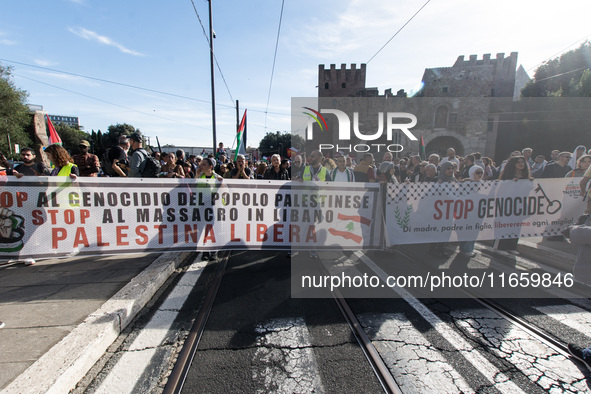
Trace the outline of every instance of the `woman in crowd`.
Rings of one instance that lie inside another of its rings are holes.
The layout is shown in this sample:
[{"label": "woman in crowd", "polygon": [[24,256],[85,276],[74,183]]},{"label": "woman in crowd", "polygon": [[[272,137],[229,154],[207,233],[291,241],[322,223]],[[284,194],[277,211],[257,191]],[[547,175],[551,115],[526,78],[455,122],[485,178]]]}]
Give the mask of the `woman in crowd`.
[{"label": "woman in crowd", "polygon": [[379,166],[379,170],[380,174],[378,178],[380,183],[388,183],[397,184],[398,182],[397,178],[395,174],[395,166],[393,162],[387,161],[383,161]]},{"label": "woman in crowd", "polygon": [[440,171],[438,175],[438,181],[439,183],[448,182],[454,182],[456,181],[455,172],[455,163],[451,162],[445,162],[440,166]]},{"label": "woman in crowd", "polygon": [[399,182],[405,182],[407,178],[407,159],[403,158],[401,158],[399,163],[400,177]]},{"label": "woman in crowd", "polygon": [[586,154],[586,147],[582,145],[578,145],[573,152],[568,164],[573,170],[577,168],[577,165],[579,160],[582,156]]},{"label": "woman in crowd", "polygon": [[195,176],[194,172],[193,174],[193,169],[190,163],[188,162],[183,162],[182,165],[185,176],[185,178],[194,178]]},{"label": "woman in crowd", "polygon": [[267,165],[265,162],[261,162],[258,166],[256,172],[256,179],[264,179],[264,175],[266,171],[267,167]]},{"label": "woman in crowd", "polygon": [[[521,179],[534,179],[530,177],[529,168],[526,162],[526,158],[520,155],[509,158],[499,178],[501,180],[512,180],[517,181]],[[506,255],[510,253],[518,255],[517,246],[519,238],[509,238],[505,239],[498,239],[497,242],[496,248],[500,254]]]},{"label": "woman in crowd", "polygon": [[173,153],[169,153],[164,155],[165,165],[161,169],[160,177],[175,178],[184,178],[185,174],[182,165],[178,164],[176,160],[176,155]]},{"label": "woman in crowd", "polygon": [[52,162],[54,166],[49,176],[68,176],[72,179],[76,179],[80,175],[78,167],[74,164],[73,160],[65,149],[61,146],[57,144],[52,144],[44,150],[51,163]]},{"label": "woman in crowd", "polygon": [[322,164],[329,172],[335,169],[337,166],[333,159],[329,158],[325,158],[322,163]]},{"label": "woman in crowd", "polygon": [[577,164],[576,168],[572,170],[565,175],[565,177],[582,177],[591,164],[591,155],[586,154],[581,156],[577,162]]},{"label": "woman in crowd", "polygon": [[483,171],[484,169],[484,173],[483,180],[488,180],[497,179],[498,177],[499,176],[495,176],[496,169],[493,162],[491,158],[487,157],[483,157],[482,159],[484,166]]}]

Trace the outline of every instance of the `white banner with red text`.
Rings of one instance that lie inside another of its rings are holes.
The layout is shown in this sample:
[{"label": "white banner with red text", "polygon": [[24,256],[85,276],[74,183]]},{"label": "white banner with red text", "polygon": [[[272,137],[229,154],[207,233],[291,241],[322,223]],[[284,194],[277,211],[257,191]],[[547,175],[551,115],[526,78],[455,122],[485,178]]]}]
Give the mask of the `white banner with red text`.
[{"label": "white banner with red text", "polygon": [[585,207],[579,186],[580,178],[562,178],[558,179],[548,179],[469,182],[421,183],[390,185],[387,190],[385,211],[388,240],[391,245],[437,242],[483,240],[560,235],[560,232],[570,225],[575,224],[578,217],[583,214]]},{"label": "white banner with red text", "polygon": [[252,181],[167,179],[79,178],[75,181],[62,177],[24,177],[20,179],[3,177],[0,192],[0,259],[13,259],[102,254],[134,253],[152,251],[247,249],[359,249],[380,247],[383,239],[380,190],[379,185],[358,183],[354,184],[315,182]]}]

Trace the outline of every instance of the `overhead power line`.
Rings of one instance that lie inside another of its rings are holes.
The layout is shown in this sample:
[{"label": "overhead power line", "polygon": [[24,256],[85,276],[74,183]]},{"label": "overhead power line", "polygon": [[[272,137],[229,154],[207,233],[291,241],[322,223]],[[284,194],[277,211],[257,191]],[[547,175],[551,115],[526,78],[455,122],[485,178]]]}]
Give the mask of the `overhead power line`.
[{"label": "overhead power line", "polygon": [[[221,76],[228,93],[233,104],[235,102],[229,88],[224,75],[219,64],[215,55],[214,53],[213,57],[219,72]],[[195,13],[201,26],[203,33],[204,36],[208,44],[208,47],[211,48],[211,45],[203,24],[195,6],[193,0],[191,0],[193,7]]]},{"label": "overhead power line", "polygon": [[[77,77],[96,81],[120,86],[154,93],[175,97],[188,100],[211,104],[211,101],[199,99],[168,92],[128,84],[80,74],[54,69],[31,64],[0,58],[0,61],[8,63],[21,65],[44,70]],[[223,107],[235,110],[235,105],[216,104],[216,107]],[[249,109],[249,111],[262,113],[267,112],[262,110]],[[276,113],[270,112],[271,114],[284,115],[290,115],[287,113]],[[21,78],[30,79],[24,77]]]},{"label": "overhead power line", "polygon": [[[108,104],[145,115],[162,119],[175,122],[176,123],[184,124],[194,126],[194,125],[174,119],[170,118],[163,117],[149,112],[146,112],[132,108],[101,99],[58,86],[31,78],[16,74],[12,74],[18,77],[25,79],[45,85],[77,95]],[[210,130],[208,128],[196,126],[207,130]]]},{"label": "overhead power line", "polygon": [[265,131],[266,129],[267,119],[267,115],[269,104],[272,87],[275,66],[279,40],[282,21],[282,17],[284,8],[284,0],[282,2],[280,14],[278,27],[275,47],[274,52],[273,61],[270,80],[267,100],[265,112]]},{"label": "overhead power line", "polygon": [[409,20],[391,37],[374,55],[365,63],[367,64],[385,48],[390,42],[391,41],[413,20],[418,14],[431,0],[427,0],[427,1]]},{"label": "overhead power line", "polygon": [[534,66],[530,68],[527,70],[528,72],[540,66],[549,60],[550,60],[563,53],[568,49],[586,39],[591,36],[591,34],[589,34],[571,44],[558,52],[544,60],[538,63]]}]

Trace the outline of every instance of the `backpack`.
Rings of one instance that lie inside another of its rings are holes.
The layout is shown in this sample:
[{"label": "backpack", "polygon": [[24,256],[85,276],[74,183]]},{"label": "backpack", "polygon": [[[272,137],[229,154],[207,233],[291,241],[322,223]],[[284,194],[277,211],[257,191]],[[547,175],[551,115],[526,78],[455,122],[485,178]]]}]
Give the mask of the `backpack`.
[{"label": "backpack", "polygon": [[138,153],[144,154],[146,157],[145,163],[142,170],[140,172],[142,177],[150,178],[154,178],[158,177],[161,171],[161,166],[160,161],[155,158],[147,153],[144,149],[140,149]]},{"label": "backpack", "polygon": [[112,175],[113,171],[111,167],[111,164],[109,160],[109,155],[110,149],[106,149],[102,155],[100,160],[102,172],[106,175]]}]

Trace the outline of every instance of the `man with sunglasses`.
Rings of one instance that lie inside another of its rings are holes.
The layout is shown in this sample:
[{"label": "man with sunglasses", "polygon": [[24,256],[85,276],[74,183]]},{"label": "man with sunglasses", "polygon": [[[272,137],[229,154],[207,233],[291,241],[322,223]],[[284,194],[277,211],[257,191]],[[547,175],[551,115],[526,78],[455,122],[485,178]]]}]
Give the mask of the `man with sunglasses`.
[{"label": "man with sunglasses", "polygon": [[87,177],[97,177],[99,172],[100,164],[99,158],[95,155],[88,152],[90,145],[89,141],[83,140],[79,143],[79,149],[80,153],[73,156],[74,163],[79,167],[80,176]]},{"label": "man with sunglasses", "polygon": [[569,152],[560,152],[556,162],[546,165],[542,173],[542,178],[563,178],[569,172],[574,169],[567,165],[573,155]]},{"label": "man with sunglasses", "polygon": [[302,173],[304,168],[303,164],[303,160],[301,155],[296,155],[293,160],[291,166],[288,167],[288,174],[289,172],[290,179],[295,179],[294,178]]}]

